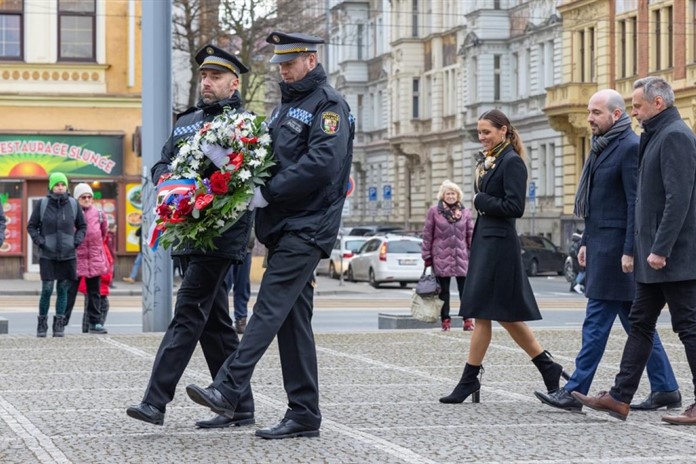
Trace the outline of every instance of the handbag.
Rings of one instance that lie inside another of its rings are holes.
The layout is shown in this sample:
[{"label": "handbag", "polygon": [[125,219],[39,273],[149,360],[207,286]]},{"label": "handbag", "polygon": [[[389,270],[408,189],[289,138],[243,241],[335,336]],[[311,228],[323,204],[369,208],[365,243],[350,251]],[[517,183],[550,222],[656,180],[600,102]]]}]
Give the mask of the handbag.
[{"label": "handbag", "polygon": [[423,297],[414,291],[411,300],[411,314],[414,319],[425,322],[430,323],[436,322],[440,317],[441,311],[444,301],[435,296],[431,297]]},{"label": "handbag", "polygon": [[435,296],[439,295],[440,291],[440,286],[434,274],[426,274],[427,266],[423,268],[423,272],[415,288],[415,292],[419,295],[423,297],[428,297]]}]

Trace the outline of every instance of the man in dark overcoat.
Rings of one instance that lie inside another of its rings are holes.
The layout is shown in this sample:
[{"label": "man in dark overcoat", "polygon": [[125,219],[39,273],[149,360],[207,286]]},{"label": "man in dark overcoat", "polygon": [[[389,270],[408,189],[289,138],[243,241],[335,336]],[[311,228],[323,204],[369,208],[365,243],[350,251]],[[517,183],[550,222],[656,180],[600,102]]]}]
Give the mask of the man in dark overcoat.
[{"label": "man in dark overcoat", "polygon": [[[582,345],[575,361],[576,369],[565,386],[550,394],[540,391],[534,393],[543,403],[562,409],[579,412],[583,405],[569,394],[574,391],[587,394],[604,352],[613,325],[617,315],[627,333],[630,329],[629,314],[635,291],[633,270],[634,242],[634,213],[637,182],[639,138],[631,128],[631,120],[626,111],[623,97],[616,90],[606,89],[593,94],[588,105],[588,120],[593,135],[591,151],[585,163],[576,196],[575,214],[585,220],[585,228],[578,253],[578,261],[586,270],[586,294],[588,301],[582,332]],[[655,333],[653,349],[647,365],[651,393],[645,401],[633,407],[637,409],[654,410],[662,407],[681,408],[681,397],[676,379],[658,334]]]},{"label": "man in dark overcoat", "polygon": [[274,426],[257,430],[255,435],[267,439],[280,439],[294,437],[318,437],[321,422],[316,351],[311,323],[313,313],[314,271],[320,259],[330,256],[338,232],[351,164],[354,124],[348,104],[330,84],[323,68],[317,61],[317,46],[324,40],[309,35],[272,32],[266,40],[274,46],[274,55],[270,62],[278,64],[282,81],[280,85],[282,101],[274,110],[269,120],[275,160],[271,179],[255,193],[249,207],[257,209],[255,227],[257,237],[268,249],[267,269],[264,274],[256,303],[237,352],[227,360],[212,385],[206,388],[190,385],[186,389],[192,400],[222,414],[233,414],[241,394],[249,385],[254,368],[276,336],[278,345],[284,386],[288,399],[288,408],[283,419]]},{"label": "man in dark overcoat", "polygon": [[[647,77],[634,82],[632,114],[644,128],[640,139],[638,189],[635,213],[635,261],[636,292],[630,315],[631,328],[623,353],[619,373],[610,392],[603,391],[593,398],[575,391],[571,394],[583,404],[594,409],[607,412],[614,417],[625,420],[629,413],[629,405],[637,389],[642,373],[651,354],[657,320],[666,303],[669,308],[672,325],[684,346],[692,376],[696,376],[696,267],[693,263],[696,258],[696,140],[693,132],[683,121],[674,104],[674,91],[664,79],[657,77]],[[681,415],[663,416],[662,420],[669,423],[696,425],[696,403],[692,403]]]}]

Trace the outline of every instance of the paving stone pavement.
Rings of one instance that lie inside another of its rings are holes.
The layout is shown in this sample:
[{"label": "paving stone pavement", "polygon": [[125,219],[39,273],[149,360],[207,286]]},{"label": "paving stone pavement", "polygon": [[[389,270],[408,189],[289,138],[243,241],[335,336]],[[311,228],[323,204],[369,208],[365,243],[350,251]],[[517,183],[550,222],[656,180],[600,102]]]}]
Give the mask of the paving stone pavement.
[{"label": "paving stone pavement", "polygon": [[[110,335],[70,335],[63,339],[10,335],[0,336],[0,464],[59,463],[355,463],[620,463],[695,462],[696,427],[670,426],[659,421],[666,411],[632,413],[625,423],[593,411],[583,414],[569,413],[542,406],[532,393],[544,385],[535,367],[504,331],[496,329],[486,361],[480,404],[441,405],[436,398],[450,392],[460,376],[471,334],[458,331],[446,333],[430,330],[316,334],[323,419],[320,438],[268,441],[254,437],[255,426],[218,430],[197,430],[192,423],[211,414],[188,399],[183,388],[190,383],[206,385],[210,380],[201,352],[197,350],[179,385],[161,428],[127,418],[125,408],[141,399],[162,334]],[[274,424],[283,414],[287,403],[282,384],[277,347],[271,346],[253,375],[257,426]],[[581,341],[578,329],[536,330],[537,338],[570,370]],[[693,389],[683,349],[675,334],[661,327],[661,335],[682,387],[686,407],[692,400]],[[626,335],[614,331],[593,385],[592,393],[611,386]],[[637,396],[642,398],[648,391],[645,381]]]}]

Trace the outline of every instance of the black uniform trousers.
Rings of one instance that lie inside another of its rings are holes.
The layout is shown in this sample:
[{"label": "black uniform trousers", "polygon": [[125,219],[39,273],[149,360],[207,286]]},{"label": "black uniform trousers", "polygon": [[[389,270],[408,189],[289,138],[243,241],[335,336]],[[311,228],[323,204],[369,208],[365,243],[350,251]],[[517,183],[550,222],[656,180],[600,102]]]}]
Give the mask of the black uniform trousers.
[{"label": "black uniform trousers", "polygon": [[314,271],[321,257],[321,250],[291,232],[282,237],[276,245],[269,248],[267,265],[254,309],[236,353],[227,359],[212,385],[233,405],[237,405],[248,387],[255,367],[277,334],[277,336],[284,387],[288,397],[288,407],[285,417],[312,428],[319,428],[321,421],[319,406],[317,361],[315,344],[311,321],[313,315]]},{"label": "black uniform trousers", "polygon": [[[216,375],[226,359],[238,348],[239,340],[229,314],[228,290],[224,283],[224,278],[232,263],[231,259],[200,256],[190,256],[181,259],[187,261],[186,272],[177,294],[174,316],[162,340],[155,358],[150,380],[144,396],[143,401],[165,412],[167,403],[172,401],[178,383],[186,368],[199,341],[212,378]],[[240,412],[254,412],[254,404],[250,386],[240,395],[242,399],[237,407]]]},{"label": "black uniform trousers", "polygon": [[637,282],[635,296],[629,316],[631,329],[625,345],[620,366],[620,371],[610,392],[613,398],[626,403],[630,403],[637,389],[644,369],[652,351],[653,341],[657,320],[666,303],[669,308],[673,331],[677,333],[685,348],[686,356],[692,375],[692,381],[696,392],[696,280],[645,284]]}]

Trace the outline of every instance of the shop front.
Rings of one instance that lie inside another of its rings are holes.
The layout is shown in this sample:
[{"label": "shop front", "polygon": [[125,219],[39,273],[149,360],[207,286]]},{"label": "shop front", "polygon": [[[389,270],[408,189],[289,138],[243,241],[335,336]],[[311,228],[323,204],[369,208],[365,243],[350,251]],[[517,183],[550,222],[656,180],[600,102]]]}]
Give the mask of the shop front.
[{"label": "shop front", "polygon": [[124,175],[123,165],[124,153],[124,133],[79,133],[34,134],[12,133],[0,134],[0,197],[7,220],[6,240],[0,249],[0,278],[38,278],[38,251],[27,234],[27,224],[33,210],[39,206],[40,201],[48,192],[48,176],[53,172],[64,172],[69,180],[71,193],[77,183],[84,182],[90,184],[94,193],[95,205],[103,211],[104,217],[115,230],[117,255],[131,255],[139,251],[139,242],[136,232],[140,226],[142,211],[140,178]]}]

